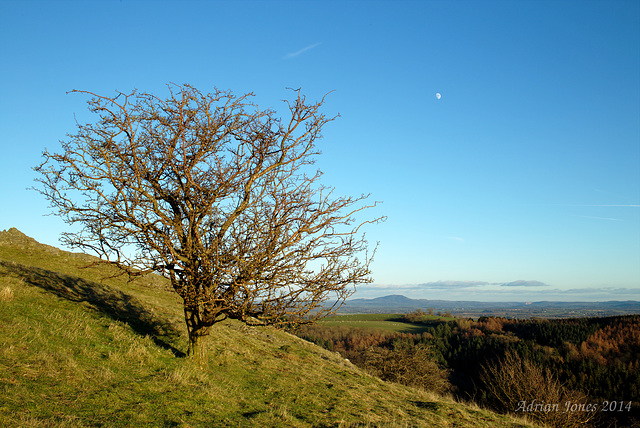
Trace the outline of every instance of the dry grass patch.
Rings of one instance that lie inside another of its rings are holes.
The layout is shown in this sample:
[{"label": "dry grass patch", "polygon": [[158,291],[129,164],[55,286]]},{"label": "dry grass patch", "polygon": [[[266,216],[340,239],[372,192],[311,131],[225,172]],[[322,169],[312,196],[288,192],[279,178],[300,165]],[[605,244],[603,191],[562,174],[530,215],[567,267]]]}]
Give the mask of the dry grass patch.
[{"label": "dry grass patch", "polygon": [[14,298],[14,293],[13,288],[12,288],[8,286],[3,286],[5,287],[0,288],[0,301],[3,302],[8,302],[13,300]]}]

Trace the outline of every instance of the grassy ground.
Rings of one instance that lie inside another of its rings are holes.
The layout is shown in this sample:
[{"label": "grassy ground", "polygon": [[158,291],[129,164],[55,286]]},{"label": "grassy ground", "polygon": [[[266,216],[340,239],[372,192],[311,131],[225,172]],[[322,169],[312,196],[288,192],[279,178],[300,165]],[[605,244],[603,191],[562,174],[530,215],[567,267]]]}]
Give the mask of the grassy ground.
[{"label": "grassy ground", "polygon": [[[377,329],[386,331],[406,333],[421,333],[426,330],[429,326],[409,323],[402,320],[402,314],[350,314],[348,315],[338,315],[326,318],[320,321],[319,324],[329,326],[344,326],[368,329]],[[424,321],[450,321],[456,319],[452,317],[445,317],[424,315]]]},{"label": "grassy ground", "polygon": [[139,283],[129,284],[122,280],[102,280],[101,271],[81,268],[88,259],[26,241],[14,231],[11,237],[0,231],[0,427],[140,427],[261,426],[270,427],[393,426],[403,427],[436,426],[483,427],[530,426],[522,422],[427,392],[383,382],[366,374],[339,356],[277,329],[250,327],[234,322],[219,324],[206,343],[207,356],[201,368],[183,356],[187,345],[179,302],[159,278],[147,278]]}]

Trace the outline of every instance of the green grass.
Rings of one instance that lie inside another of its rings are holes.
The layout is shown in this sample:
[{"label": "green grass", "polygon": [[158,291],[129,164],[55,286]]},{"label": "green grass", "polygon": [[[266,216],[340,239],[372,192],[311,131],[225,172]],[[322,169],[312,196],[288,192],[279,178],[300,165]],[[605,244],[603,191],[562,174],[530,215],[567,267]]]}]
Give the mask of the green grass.
[{"label": "green grass", "polygon": [[[367,329],[374,329],[393,332],[408,333],[421,333],[427,330],[428,326],[416,323],[410,323],[402,320],[403,314],[351,314],[347,315],[338,315],[326,318],[318,322],[321,325],[330,326],[343,326]],[[423,322],[444,322],[453,320],[456,318],[424,315]]]},{"label": "green grass", "polygon": [[220,323],[205,343],[206,357],[201,367],[184,356],[186,341],[179,301],[159,278],[148,278],[134,284],[120,279],[102,280],[105,271],[82,268],[89,259],[17,239],[9,239],[0,231],[0,427],[199,427],[222,426],[309,427],[374,426],[405,427],[436,426],[485,427],[531,426],[524,422],[430,393],[384,382],[365,373],[337,355],[273,327],[249,327],[237,322]]}]

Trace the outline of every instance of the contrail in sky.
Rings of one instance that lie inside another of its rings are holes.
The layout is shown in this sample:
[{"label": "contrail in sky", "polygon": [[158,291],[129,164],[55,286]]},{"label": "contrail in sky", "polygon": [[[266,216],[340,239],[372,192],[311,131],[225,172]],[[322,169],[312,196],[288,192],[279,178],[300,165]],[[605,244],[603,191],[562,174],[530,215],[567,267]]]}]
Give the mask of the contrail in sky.
[{"label": "contrail in sky", "polygon": [[623,220],[615,218],[601,217],[593,216],[577,215],[577,217],[587,218],[592,219],[604,220],[615,221],[623,221]]},{"label": "contrail in sky", "polygon": [[295,52],[287,54],[284,58],[289,59],[299,55],[306,51],[314,48],[322,44],[322,42],[320,42],[310,45],[309,45]]},{"label": "contrail in sky", "polygon": [[638,204],[553,204],[551,205],[560,206],[569,206],[588,207],[640,207],[640,205]]}]

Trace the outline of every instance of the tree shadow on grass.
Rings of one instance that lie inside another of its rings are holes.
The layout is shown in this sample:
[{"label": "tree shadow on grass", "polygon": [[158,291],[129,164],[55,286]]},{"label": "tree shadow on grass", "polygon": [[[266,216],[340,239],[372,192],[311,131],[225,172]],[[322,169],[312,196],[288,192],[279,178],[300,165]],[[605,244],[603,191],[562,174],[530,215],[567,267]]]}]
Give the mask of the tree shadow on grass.
[{"label": "tree shadow on grass", "polygon": [[0,266],[4,267],[8,272],[17,276],[29,284],[44,289],[62,298],[75,302],[82,302],[115,320],[127,323],[137,334],[149,336],[157,346],[171,351],[176,357],[183,357],[187,355],[170,344],[180,337],[180,332],[167,322],[159,319],[155,316],[136,298],[121,291],[99,283],[88,281],[78,277],[58,273],[35,267],[0,260]]}]

